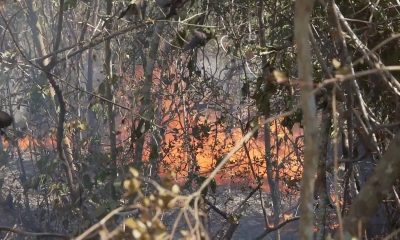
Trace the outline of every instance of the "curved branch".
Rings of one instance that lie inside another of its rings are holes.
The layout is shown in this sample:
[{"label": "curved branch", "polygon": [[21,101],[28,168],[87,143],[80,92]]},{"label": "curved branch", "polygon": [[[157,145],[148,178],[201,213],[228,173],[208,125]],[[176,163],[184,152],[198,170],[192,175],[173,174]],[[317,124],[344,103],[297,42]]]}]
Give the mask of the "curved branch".
[{"label": "curved branch", "polygon": [[73,169],[72,162],[68,161],[64,154],[63,148],[64,130],[64,126],[66,111],[66,106],[61,89],[55,81],[52,75],[46,74],[48,79],[49,83],[54,90],[55,91],[55,95],[59,104],[59,108],[57,128],[56,142],[57,146],[56,146],[59,158],[65,165],[65,169],[67,176],[67,180],[71,193],[71,195],[75,200],[76,196],[76,188],[74,182],[74,176],[72,170]]},{"label": "curved branch", "polygon": [[106,41],[139,28],[139,27],[143,27],[147,25],[146,23],[142,23],[142,24],[130,26],[121,30],[111,33],[100,33],[95,35],[90,41],[84,40],[67,47],[58,50],[53,52],[53,53],[42,56],[37,58],[31,59],[31,61],[37,61],[39,62],[44,60],[54,55],[60,54],[61,53],[66,52],[76,47],[82,46],[79,49],[69,53],[64,57],[59,59],[55,60],[54,64],[56,65],[67,60],[72,57],[85,51]]}]

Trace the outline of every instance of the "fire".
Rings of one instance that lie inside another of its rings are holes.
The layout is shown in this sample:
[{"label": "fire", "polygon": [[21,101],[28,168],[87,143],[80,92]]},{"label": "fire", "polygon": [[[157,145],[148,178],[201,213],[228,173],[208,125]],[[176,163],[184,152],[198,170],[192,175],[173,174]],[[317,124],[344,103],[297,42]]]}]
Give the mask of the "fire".
[{"label": "fire", "polygon": [[56,145],[56,139],[54,135],[53,134],[49,134],[41,140],[35,138],[31,135],[26,135],[23,137],[15,139],[15,144],[11,144],[11,139],[7,138],[3,138],[3,147],[6,148],[14,147],[18,146],[19,150],[25,151],[29,149],[31,147],[39,147],[52,148],[54,149]]},{"label": "fire", "polygon": [[[188,108],[194,111],[187,110],[182,107],[181,98],[175,94],[174,83],[180,83],[179,79],[174,79],[170,85],[166,85],[160,81],[161,71],[155,71],[154,78],[154,89],[164,87],[169,94],[165,94],[160,101],[161,108],[159,110],[162,117],[159,124],[165,127],[163,136],[159,144],[160,150],[159,168],[160,174],[167,172],[174,172],[178,179],[186,179],[190,171],[202,176],[207,176],[246,133],[240,126],[233,126],[225,121],[219,111],[206,109],[201,112],[193,109],[192,104],[188,103]],[[260,128],[258,136],[253,138],[232,157],[216,178],[217,183],[236,182],[242,182],[253,184],[259,179],[266,181],[265,141],[262,128]],[[280,125],[280,121],[275,121],[270,124],[271,139],[271,161],[274,165],[274,169],[279,168],[274,173],[287,180],[289,185],[291,181],[295,184],[301,170],[298,148],[303,142],[295,140],[302,134],[302,129],[296,124],[291,133]],[[53,130],[48,135],[39,140],[29,135],[17,140],[18,147],[25,150],[33,146],[47,147],[55,150],[56,138]],[[116,122],[123,122],[117,129],[118,146],[127,146],[127,140],[130,136],[131,128],[134,124],[129,116],[119,116],[122,120]],[[149,133],[146,137],[143,162],[149,162],[150,143],[151,137]],[[139,65],[136,70],[135,79],[143,79],[143,69]],[[9,142],[5,140],[4,145],[9,148]],[[124,92],[115,96],[126,96]],[[66,135],[70,134],[67,130]]]},{"label": "fire", "polygon": [[[39,142],[32,137],[33,136],[28,135],[21,138],[15,140],[17,145],[20,149],[24,151],[28,149],[31,145],[32,144],[37,145],[38,143]],[[11,147],[10,139],[4,139],[3,137],[3,145],[6,149],[7,148]],[[15,145],[14,143],[13,145]]]},{"label": "fire", "polygon": [[[175,119],[168,125],[164,141],[164,163],[168,166],[166,170],[177,172],[177,175],[182,178],[186,178],[189,171],[190,165],[196,164],[198,167],[198,173],[202,175],[207,175],[234,146],[245,134],[240,128],[233,128],[228,131],[226,126],[217,123],[216,113],[215,115],[203,116],[198,118],[197,122],[190,121],[186,120],[187,128],[187,136],[184,135],[185,132],[183,128],[185,124],[183,119]],[[243,181],[254,180],[259,177],[265,178],[266,174],[264,138],[263,134],[259,134],[257,138],[250,141],[247,145],[248,153],[243,148],[234,155],[222,172],[217,178],[217,182],[223,183],[229,181],[233,178],[239,181],[242,176],[249,176],[249,179]],[[271,125],[271,130],[275,129],[278,134],[271,137],[272,147],[272,156],[274,160],[278,165],[287,163],[288,168],[280,173],[289,176],[293,176],[299,172],[300,166],[296,162],[297,158],[295,154],[294,147],[283,143],[286,137],[292,140],[296,137],[285,133],[283,129],[277,121]],[[195,117],[189,120],[195,119]]]},{"label": "fire", "polygon": [[[153,91],[161,91],[162,97],[155,103],[160,105],[159,111],[162,118],[158,124],[165,127],[162,141],[159,143],[161,160],[159,167],[161,172],[175,172],[178,179],[186,179],[190,171],[205,177],[235,145],[246,133],[238,126],[233,127],[223,121],[220,112],[207,109],[201,112],[196,110],[193,103],[187,99],[183,100],[181,93],[184,94],[187,83],[178,78],[174,66],[162,73],[158,68],[153,73]],[[246,145],[248,152],[243,148],[235,154],[217,177],[217,182],[221,183],[228,182],[232,180],[250,182],[259,177],[266,179],[265,142],[261,128],[257,138],[253,138]],[[298,149],[302,142],[296,140],[302,133],[302,129],[297,125],[292,129],[292,133],[288,133],[287,129],[281,126],[279,120],[270,124],[271,140],[271,152],[272,162],[281,169],[278,174],[294,182],[299,178],[300,170],[300,155]],[[135,80],[128,80],[127,84],[141,85],[144,74],[142,66],[135,66]],[[118,132],[119,143],[123,144],[130,135],[130,129],[126,126],[132,123],[119,127]],[[149,162],[149,144],[151,136],[147,135],[143,157],[145,162]],[[161,80],[162,74],[168,74],[170,83],[165,83]],[[125,92],[118,95],[124,96]]]}]

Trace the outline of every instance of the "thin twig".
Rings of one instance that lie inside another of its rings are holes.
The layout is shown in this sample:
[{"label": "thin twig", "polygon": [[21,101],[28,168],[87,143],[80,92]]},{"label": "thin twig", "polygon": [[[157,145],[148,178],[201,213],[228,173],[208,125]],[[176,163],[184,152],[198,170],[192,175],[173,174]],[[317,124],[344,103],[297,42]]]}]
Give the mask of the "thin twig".
[{"label": "thin twig", "polygon": [[82,240],[86,238],[88,236],[93,232],[102,226],[112,217],[124,209],[124,207],[120,207],[115,209],[108,214],[102,219],[100,221],[93,225],[83,233],[82,234],[75,238],[72,239],[76,240]]},{"label": "thin twig", "polygon": [[281,228],[287,224],[291,222],[296,221],[300,219],[301,218],[297,216],[287,220],[273,227],[267,227],[267,228],[262,234],[255,238],[256,240],[260,240],[264,238],[267,235],[272,232],[277,230]]},{"label": "thin twig", "polygon": [[1,231],[12,232],[21,235],[27,236],[38,237],[52,237],[66,239],[71,239],[71,237],[67,235],[55,233],[43,232],[31,232],[23,230],[13,227],[0,226],[0,233]]},{"label": "thin twig", "polygon": [[228,214],[221,210],[207,199],[205,198],[204,197],[204,202],[212,209],[226,220],[228,220],[229,217]]},{"label": "thin twig", "polygon": [[399,207],[400,207],[400,199],[399,195],[396,190],[394,185],[393,187],[392,185],[393,192],[395,196],[396,201]]},{"label": "thin twig", "polygon": [[383,240],[388,240],[393,239],[398,235],[400,234],[400,229],[398,229],[394,231],[384,238]]}]

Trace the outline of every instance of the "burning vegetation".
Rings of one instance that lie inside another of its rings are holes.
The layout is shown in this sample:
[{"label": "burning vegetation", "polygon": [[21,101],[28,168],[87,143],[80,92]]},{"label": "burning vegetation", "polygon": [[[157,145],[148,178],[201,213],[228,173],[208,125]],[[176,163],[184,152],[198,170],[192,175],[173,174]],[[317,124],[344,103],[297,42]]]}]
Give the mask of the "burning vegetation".
[{"label": "burning vegetation", "polygon": [[38,0],[34,1],[0,1],[0,23],[2,34],[0,51],[0,239],[15,239],[21,236],[54,239],[264,239],[358,239],[397,238],[400,226],[400,181],[399,147],[400,85],[398,79],[398,24],[393,24],[400,9],[394,1],[378,1],[367,6],[360,0],[344,3],[299,0],[221,1],[169,0],[106,1]]}]

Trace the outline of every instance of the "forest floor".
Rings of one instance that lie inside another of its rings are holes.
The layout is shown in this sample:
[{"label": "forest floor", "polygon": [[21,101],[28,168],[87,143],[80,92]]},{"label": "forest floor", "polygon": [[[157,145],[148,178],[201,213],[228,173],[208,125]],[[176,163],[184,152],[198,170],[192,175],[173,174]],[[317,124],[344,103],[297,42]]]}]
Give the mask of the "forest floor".
[{"label": "forest floor", "polygon": [[[24,216],[25,214],[23,205],[24,199],[22,187],[19,182],[19,167],[16,161],[10,161],[0,166],[0,179],[3,183],[1,187],[0,196],[0,225],[9,227],[20,226],[26,226],[28,220]],[[262,234],[265,229],[265,217],[264,219],[258,191],[243,205],[243,209],[240,213],[239,224],[233,236],[233,239],[242,240],[251,240]],[[241,204],[244,199],[248,196],[250,189],[242,186],[224,185],[226,186],[219,186],[213,195],[216,196],[215,206],[222,211],[228,214],[234,209]],[[212,237],[224,226],[227,227],[226,220],[214,211],[210,209],[208,225]],[[298,221],[294,221],[284,226],[280,230],[282,240],[291,240],[298,239],[297,232]],[[34,212],[36,204],[40,199],[39,194],[29,190],[29,197],[30,207]],[[34,175],[32,161],[23,160],[28,179],[33,173]],[[163,221],[170,225],[174,222],[175,213],[167,213]],[[269,206],[270,199],[267,193],[263,192],[262,195],[265,205]],[[0,239],[28,239],[23,237],[13,238],[3,238],[7,235],[4,232],[0,234]],[[8,194],[11,194],[13,198],[12,203],[6,201]],[[272,239],[274,233],[271,233],[263,239]],[[272,215],[270,210],[267,206],[266,211],[267,215]],[[292,212],[297,211],[294,208]],[[269,219],[271,223],[271,217]]]},{"label": "forest floor", "polygon": [[[250,240],[254,239],[264,232],[266,224],[262,209],[261,202],[259,198],[259,193],[257,192],[247,201],[240,215],[239,224],[233,236],[233,239],[242,240]],[[233,209],[240,205],[246,198],[249,192],[240,187],[222,186],[217,189],[216,197],[218,195],[217,207],[225,212],[229,213]],[[280,229],[281,240],[293,240],[298,239],[297,234],[297,226],[298,222],[294,221],[286,225]],[[223,222],[226,222],[221,216],[211,210],[210,219],[213,225],[210,229],[213,234],[220,229]],[[264,205],[273,207],[268,203],[272,201],[269,196],[269,193],[263,192],[262,197],[264,201]],[[270,208],[266,207],[266,211],[270,224],[272,223],[272,214]],[[263,238],[265,239],[273,239],[274,233],[274,231]],[[292,209],[292,213],[296,211],[296,209]],[[217,221],[212,221],[217,219]]]}]

